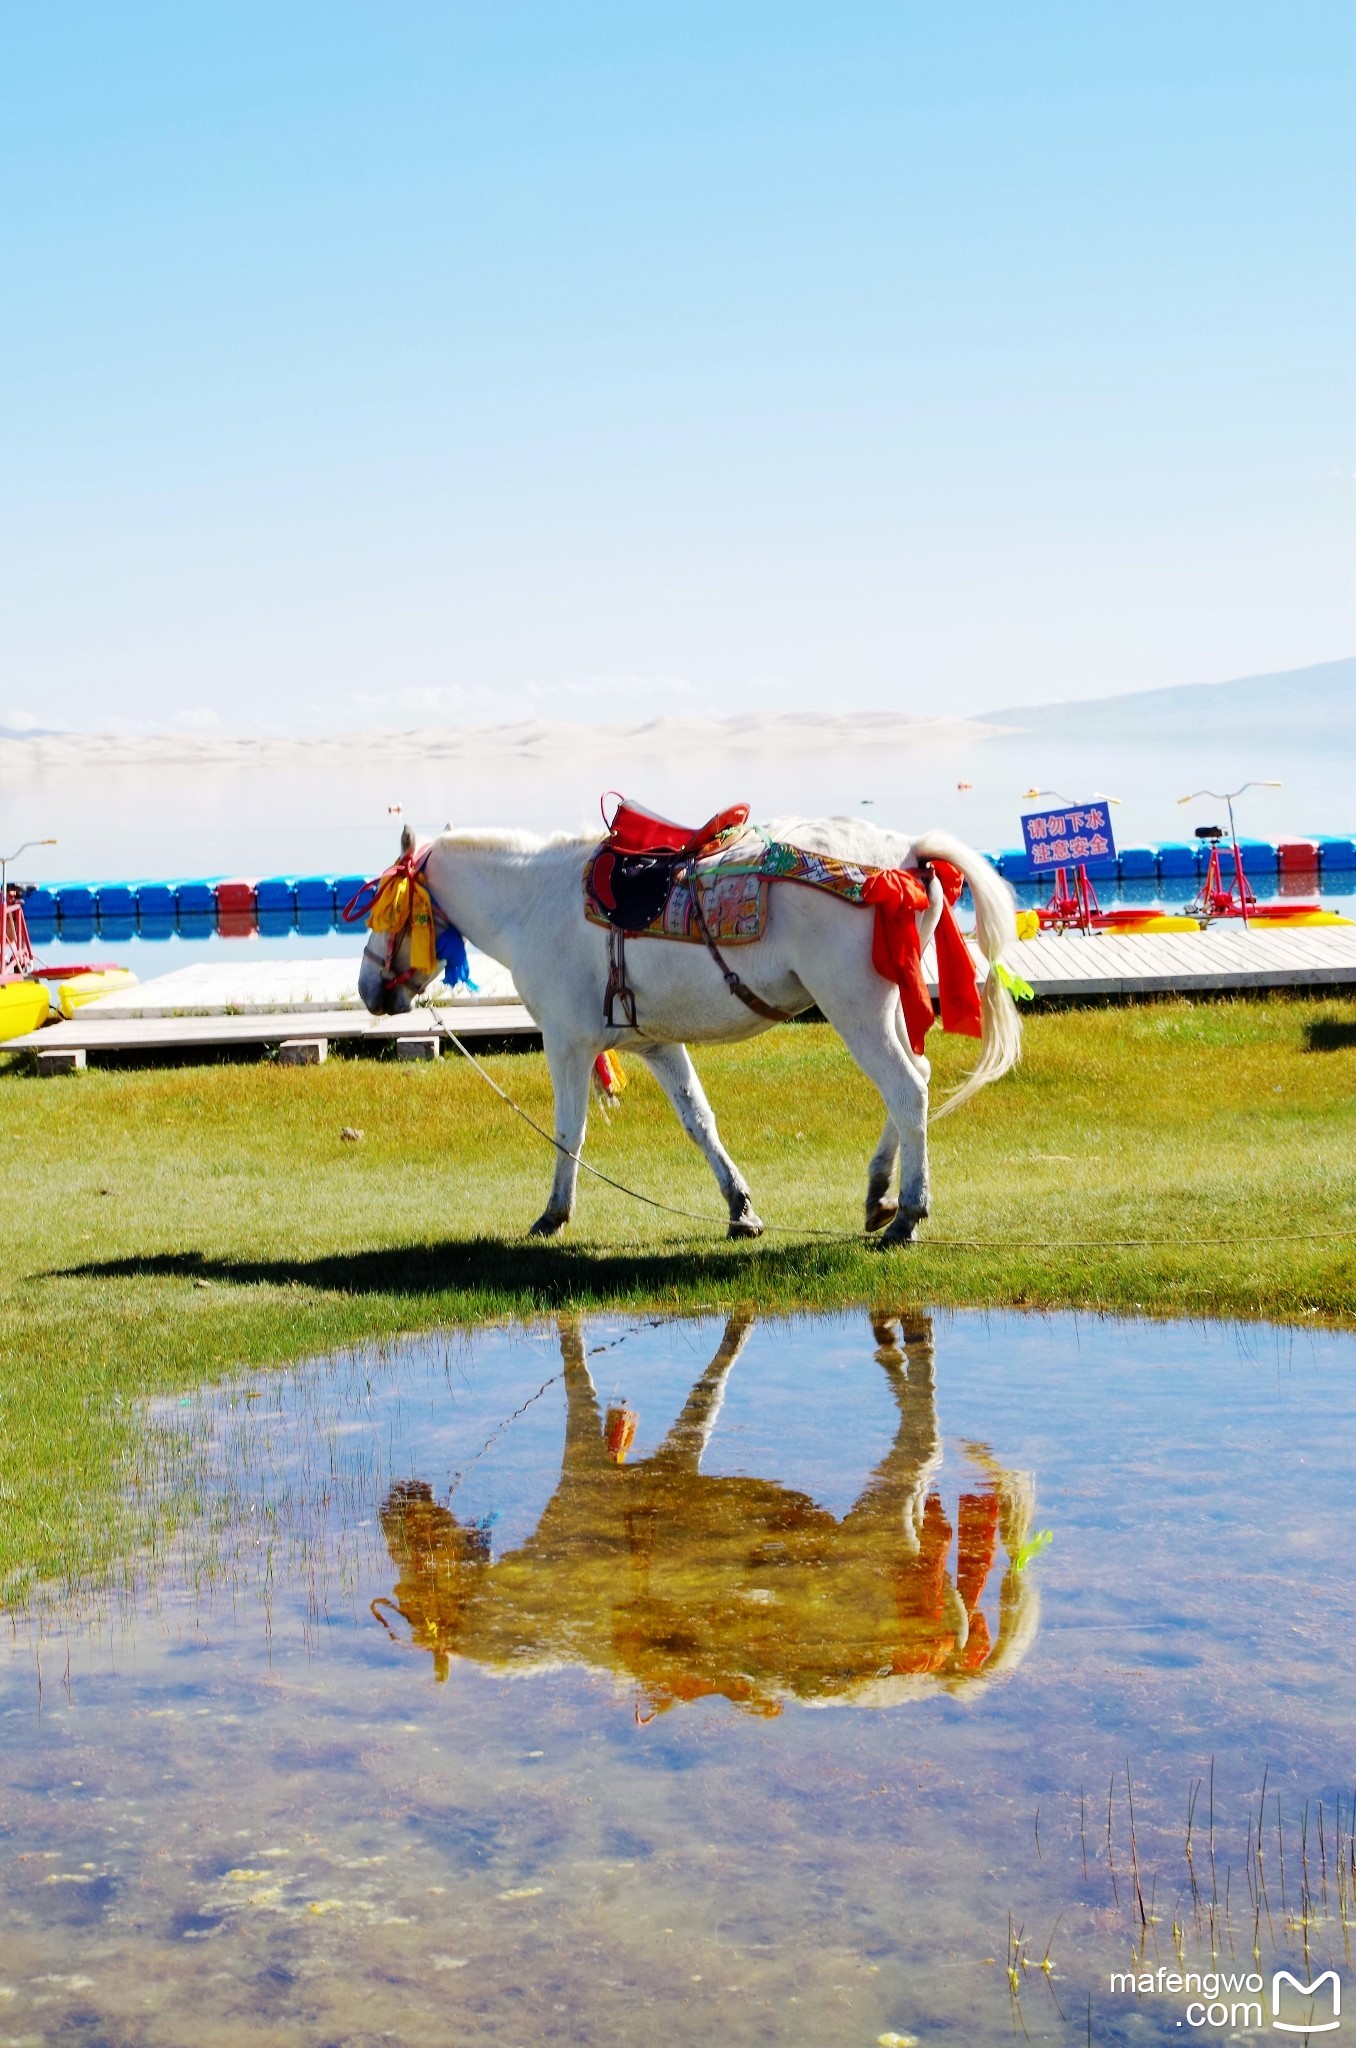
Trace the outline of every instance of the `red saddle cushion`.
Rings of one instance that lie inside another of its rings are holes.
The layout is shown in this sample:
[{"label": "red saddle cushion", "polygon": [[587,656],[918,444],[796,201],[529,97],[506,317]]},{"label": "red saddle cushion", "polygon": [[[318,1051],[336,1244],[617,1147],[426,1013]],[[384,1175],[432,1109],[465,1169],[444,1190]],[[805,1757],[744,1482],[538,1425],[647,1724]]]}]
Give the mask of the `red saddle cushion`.
[{"label": "red saddle cushion", "polygon": [[735,805],[715,815],[699,828],[688,827],[663,818],[643,807],[618,795],[616,808],[609,820],[603,798],[603,818],[609,829],[609,844],[614,852],[622,854],[673,854],[694,853],[718,835],[746,824],[749,814],[748,804]]}]

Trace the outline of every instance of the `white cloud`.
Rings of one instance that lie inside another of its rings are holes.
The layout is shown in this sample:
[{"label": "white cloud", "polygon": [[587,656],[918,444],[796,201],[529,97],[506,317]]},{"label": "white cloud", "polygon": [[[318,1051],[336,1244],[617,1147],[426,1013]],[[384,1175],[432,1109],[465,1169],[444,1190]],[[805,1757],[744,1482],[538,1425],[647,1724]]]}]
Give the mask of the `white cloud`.
[{"label": "white cloud", "polygon": [[199,707],[181,711],[175,715],[173,723],[176,728],[190,732],[204,732],[214,730],[220,727],[222,723],[221,717],[215,710],[208,707]]},{"label": "white cloud", "polygon": [[29,731],[39,728],[41,721],[32,713],[22,710],[13,710],[0,715],[0,725],[4,725],[12,731]]}]

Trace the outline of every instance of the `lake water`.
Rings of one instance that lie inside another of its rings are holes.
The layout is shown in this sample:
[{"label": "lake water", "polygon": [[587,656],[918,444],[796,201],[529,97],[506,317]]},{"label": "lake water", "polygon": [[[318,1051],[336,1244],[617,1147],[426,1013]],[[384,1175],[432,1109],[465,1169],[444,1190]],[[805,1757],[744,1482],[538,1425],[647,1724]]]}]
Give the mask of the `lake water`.
[{"label": "lake water", "polygon": [[[1145,2042],[1269,2038],[1272,1970],[1352,1972],[1352,1462],[1356,1446],[1356,1339],[1334,1333],[913,1311],[765,1321],[588,1319],[414,1339],[249,1379],[153,1411],[150,1440],[176,1523],[120,1593],[11,1613],[0,1685],[5,1771],[0,1830],[0,2041],[138,2044],[609,2043]],[[1112,1991],[1112,1972],[1257,1974],[1220,2025],[1186,2019],[1189,1993]]]},{"label": "lake water", "polygon": [[1127,746],[1079,739],[1074,719],[1066,736],[1033,735],[953,744],[826,745],[817,750],[682,747],[658,739],[649,751],[583,732],[547,757],[427,758],[412,740],[407,756],[367,760],[349,753],[327,768],[302,762],[253,768],[199,765],[71,771],[0,765],[4,847],[55,834],[57,846],[32,850],[14,873],[22,880],[94,880],[377,871],[395,855],[399,822],[387,812],[394,802],[422,834],[456,826],[517,825],[542,831],[599,829],[599,796],[617,787],[662,812],[697,823],[734,801],[748,800],[756,817],[858,813],[911,832],[942,825],[983,850],[1019,846],[1024,791],[1055,789],[1074,802],[1104,790],[1123,800],[1113,814],[1117,839],[1126,846],[1188,837],[1196,824],[1227,821],[1221,805],[1207,799],[1183,808],[1176,799],[1203,787],[1226,791],[1256,777],[1280,777],[1282,788],[1251,790],[1238,805],[1239,832],[1259,838],[1356,833],[1350,752],[1344,744],[1318,748],[1307,734],[1288,736],[1280,710],[1277,730],[1265,746],[1224,733],[1202,742]]}]

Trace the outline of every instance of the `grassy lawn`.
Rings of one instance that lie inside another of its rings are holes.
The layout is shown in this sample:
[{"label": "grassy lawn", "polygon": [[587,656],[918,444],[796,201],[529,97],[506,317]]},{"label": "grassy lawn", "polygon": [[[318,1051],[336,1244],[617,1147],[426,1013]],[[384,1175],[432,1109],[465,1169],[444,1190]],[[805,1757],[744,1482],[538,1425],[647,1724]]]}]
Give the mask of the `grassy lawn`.
[{"label": "grassy lawn", "polygon": [[[608,1125],[595,1116],[586,1157],[628,1184],[717,1218],[709,1228],[643,1208],[585,1176],[577,1225],[552,1245],[520,1237],[546,1197],[551,1154],[458,1059],[422,1066],[340,1058],[317,1070],[241,1064],[90,1073],[41,1084],[15,1069],[0,1074],[0,1130],[12,1168],[4,1193],[3,1355],[0,1359],[0,1588],[95,1570],[119,1545],[119,1479],[135,1455],[135,1398],[436,1322],[547,1312],[563,1304],[671,1309],[745,1301],[770,1311],[866,1302],[1084,1307],[1089,1310],[1356,1322],[1356,1003],[1275,998],[1193,1005],[1183,1001],[1032,1016],[1022,1068],[934,1130],[932,1242],[884,1256],[854,1237],[881,1105],[826,1026],[787,1028],[751,1045],[697,1054],[729,1148],[747,1173],[770,1234],[755,1246],[725,1243],[716,1189],[653,1084],[634,1061],[623,1112]],[[549,1081],[538,1054],[487,1062],[525,1108],[550,1123]],[[963,1072],[970,1045],[933,1035],[939,1087]]]}]

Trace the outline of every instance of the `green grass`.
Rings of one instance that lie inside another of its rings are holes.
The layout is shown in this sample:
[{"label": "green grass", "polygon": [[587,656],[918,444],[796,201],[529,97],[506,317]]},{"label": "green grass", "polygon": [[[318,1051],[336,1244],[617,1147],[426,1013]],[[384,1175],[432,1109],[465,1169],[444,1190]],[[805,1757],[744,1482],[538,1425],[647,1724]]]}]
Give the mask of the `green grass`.
[{"label": "green grass", "polygon": [[[1356,1322],[1356,1240],[1324,1234],[1356,1230],[1356,1003],[1277,999],[1155,1004],[1032,1016],[1022,1068],[933,1131],[933,1243],[884,1256],[854,1236],[881,1106],[827,1027],[804,1026],[698,1056],[726,1138],[773,1233],[752,1247],[639,1205],[585,1177],[577,1225],[556,1243],[525,1242],[520,1234],[545,1201],[551,1154],[459,1060],[417,1067],[355,1058],[311,1070],[240,1064],[90,1073],[42,1084],[14,1069],[0,1075],[0,1141],[11,1164],[4,1195],[3,1350],[0,1354],[0,1587],[99,1570],[128,1538],[122,1480],[137,1464],[136,1399],[333,1347],[445,1322],[548,1312],[564,1305],[672,1310],[743,1300],[769,1311],[869,1302],[1079,1307],[1107,1311]],[[609,1126],[595,1117],[586,1156],[633,1187],[720,1218],[714,1183],[635,1061],[623,1111]],[[540,1120],[550,1122],[549,1082],[539,1055],[489,1060],[498,1079]],[[963,1072],[970,1045],[933,1035],[939,1088]],[[1118,1248],[1109,1239],[1161,1239],[1149,1248]],[[983,1240],[979,1251],[934,1240]]]}]

